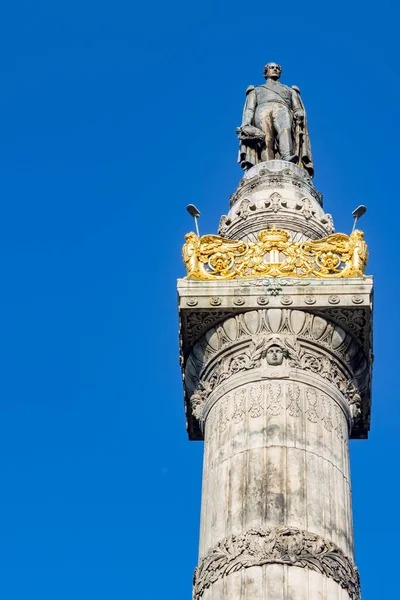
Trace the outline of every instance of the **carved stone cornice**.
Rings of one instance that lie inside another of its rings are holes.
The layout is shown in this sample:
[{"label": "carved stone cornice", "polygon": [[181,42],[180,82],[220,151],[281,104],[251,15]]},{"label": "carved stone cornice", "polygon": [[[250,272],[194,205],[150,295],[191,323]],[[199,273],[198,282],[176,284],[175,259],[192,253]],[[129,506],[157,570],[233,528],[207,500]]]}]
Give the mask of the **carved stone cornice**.
[{"label": "carved stone cornice", "polygon": [[263,529],[253,529],[240,535],[233,535],[224,539],[202,559],[194,574],[194,600],[199,600],[207,588],[223,577],[246,568],[271,564],[280,564],[305,568],[315,571],[332,579],[346,590],[352,600],[360,600],[360,587],[358,570],[338,546],[316,534],[294,528],[282,526],[282,527]]},{"label": "carved stone cornice", "polygon": [[[363,438],[368,436],[370,409],[371,349],[371,308],[372,278],[367,278],[333,282],[291,278],[264,278],[244,281],[239,284],[232,281],[206,283],[184,280],[179,281],[182,361],[188,429],[191,439],[203,439],[199,421],[193,416],[190,400],[195,391],[204,392],[198,382],[208,380],[207,367],[222,352],[221,356],[238,353],[249,342],[244,339],[263,334],[283,334],[297,337],[305,355],[314,350],[315,360],[308,359],[308,372],[312,372],[312,368],[325,372],[320,363],[324,352],[338,364],[348,383],[340,382],[340,391],[346,395],[349,402],[352,395],[356,400],[351,411],[356,414],[359,404],[357,394],[361,395],[361,413],[353,426],[351,437]],[[358,388],[356,392],[351,384]]]}]

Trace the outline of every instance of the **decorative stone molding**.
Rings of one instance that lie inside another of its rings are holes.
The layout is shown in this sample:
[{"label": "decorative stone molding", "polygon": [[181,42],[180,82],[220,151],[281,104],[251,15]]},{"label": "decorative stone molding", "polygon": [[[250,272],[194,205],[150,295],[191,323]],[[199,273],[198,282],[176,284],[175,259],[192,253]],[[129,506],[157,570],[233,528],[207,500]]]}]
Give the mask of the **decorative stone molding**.
[{"label": "decorative stone molding", "polygon": [[305,218],[307,220],[311,219],[315,215],[316,211],[313,207],[313,205],[309,198],[305,197],[304,197],[296,204],[295,208],[300,211],[300,212]]},{"label": "decorative stone molding", "polygon": [[343,325],[346,329],[355,334],[362,344],[365,340],[365,334],[364,332],[366,323],[365,310],[360,309],[336,308],[334,309],[329,309],[325,310],[325,314],[334,321]]},{"label": "decorative stone molding", "polygon": [[252,190],[263,185],[281,187],[289,185],[293,185],[312,197],[322,206],[322,194],[316,190],[306,172],[298,169],[296,165],[282,160],[275,160],[261,163],[247,171],[243,178],[240,182],[236,193],[231,196],[231,206],[241,198],[248,190]]},{"label": "decorative stone molding", "polygon": [[251,203],[249,199],[243,199],[240,204],[239,208],[236,212],[236,214],[238,218],[243,220],[247,219],[250,213],[250,211],[254,211],[256,209],[255,205],[251,205]]},{"label": "decorative stone molding", "polygon": [[266,293],[275,296],[279,295],[282,290],[284,286],[294,286],[299,287],[306,286],[310,285],[310,281],[306,281],[301,279],[291,278],[265,278],[260,278],[249,280],[245,280],[240,282],[241,287],[245,288],[254,286],[255,287],[261,287],[265,288]]},{"label": "decorative stone molding", "polygon": [[[274,335],[253,336],[247,348],[240,353],[226,357],[200,381],[196,390],[190,399],[193,414],[201,424],[204,420],[204,408],[212,392],[233,376],[254,369],[261,368],[263,377],[276,377],[278,373],[276,367],[281,365],[279,376],[288,376],[287,367],[300,369],[319,376],[327,382],[335,386],[343,397],[348,406],[353,421],[357,421],[361,413],[361,397],[355,384],[340,368],[336,360],[324,355],[319,355],[312,350],[303,348],[295,336],[272,334]],[[315,413],[317,403],[323,407],[324,401],[317,394],[315,390],[307,390],[307,394],[311,394],[312,398],[307,396],[310,414]],[[270,383],[267,392],[267,397],[283,397],[281,384]],[[289,393],[290,401],[288,405],[293,412],[295,405],[293,404],[295,391],[300,389],[298,385],[293,383]],[[276,348],[281,355],[280,362],[272,362],[268,355],[270,348]],[[322,407],[317,414],[324,415],[327,411]]]},{"label": "decorative stone molding", "polygon": [[204,407],[210,396],[219,386],[237,374],[256,369],[261,369],[260,377],[266,377],[273,367],[268,361],[267,354],[271,346],[281,348],[283,367],[311,373],[334,386],[341,395],[348,407],[354,426],[358,426],[358,422],[362,416],[362,401],[360,389],[368,385],[368,374],[367,362],[360,348],[351,336],[339,327],[316,315],[288,309],[260,309],[231,317],[216,327],[209,330],[204,338],[195,345],[187,361],[185,371],[185,384],[193,415],[202,427]]},{"label": "decorative stone molding", "polygon": [[325,237],[327,232],[333,233],[333,225],[331,216],[324,213],[322,206],[322,196],[314,187],[311,180],[306,173],[295,169],[296,165],[283,161],[267,161],[248,171],[240,182],[236,192],[230,196],[230,209],[227,215],[223,216],[220,222],[219,232],[222,236],[232,239],[240,239],[248,241],[254,241],[261,230],[274,225],[279,228],[284,228],[290,231],[292,241],[303,241]]},{"label": "decorative stone molding", "polygon": [[189,298],[186,301],[187,306],[192,307],[196,306],[198,303],[198,299],[193,297]]},{"label": "decorative stone molding", "polygon": [[282,198],[281,194],[275,192],[270,195],[270,197],[265,202],[265,207],[270,209],[275,213],[282,209],[283,207],[287,208],[287,202],[286,200]]},{"label": "decorative stone molding", "polygon": [[270,308],[264,309],[260,309],[242,313],[228,318],[221,324],[210,328],[206,335],[194,347],[187,362],[188,368],[186,375],[189,380],[195,375],[194,385],[196,385],[210,360],[215,356],[218,362],[223,358],[216,356],[222,350],[236,347],[241,340],[249,342],[249,338],[263,334],[283,334],[297,337],[299,341],[310,341],[315,348],[321,347],[331,351],[331,358],[335,357],[343,361],[343,366],[355,372],[360,372],[360,380],[365,379],[366,373],[362,366],[365,362],[361,348],[350,334],[346,333],[341,327],[320,316],[300,310]]},{"label": "decorative stone molding", "polygon": [[[184,279],[179,281],[181,359],[184,375],[185,402],[188,432],[191,439],[203,440],[203,433],[199,422],[192,413],[190,398],[198,389],[200,381],[209,379],[209,373],[225,355],[236,355],[244,351],[251,336],[272,333],[295,335],[304,350],[314,350],[317,365],[324,354],[336,361],[336,370],[355,385],[357,392],[347,391],[350,395],[347,399],[355,419],[351,434],[352,438],[365,438],[369,429],[370,415],[371,339],[372,279],[368,277],[335,282],[308,278],[285,277],[281,278],[261,277],[240,281],[227,281],[212,285]],[[283,295],[292,297],[293,303],[287,309],[280,302]],[[253,374],[249,371],[244,371],[244,376],[249,382],[266,373]],[[210,299],[218,295],[222,304],[217,307],[210,306]],[[340,305],[331,305],[328,301],[329,296],[339,296]],[[357,394],[362,398],[361,412],[359,416],[359,397],[354,404],[352,396]],[[352,296],[362,296],[363,304],[355,305]],[[239,306],[233,303],[238,296],[245,300],[245,305]],[[197,304],[193,307],[188,306],[187,299],[196,298]],[[227,387],[237,385],[238,376]],[[215,389],[213,398],[219,397],[221,392]],[[303,378],[307,371],[302,368]]]},{"label": "decorative stone molding", "polygon": [[324,226],[328,235],[332,234],[335,231],[332,214],[327,213],[322,217],[321,218],[321,222]]},{"label": "decorative stone molding", "polygon": [[206,312],[192,312],[186,319],[187,340],[190,345],[211,327],[216,325],[220,321],[229,317],[232,316],[232,312],[224,311],[210,313]]},{"label": "decorative stone molding", "polygon": [[199,564],[194,573],[194,600],[200,599],[207,588],[223,577],[246,568],[271,564],[280,564],[305,568],[315,571],[332,579],[345,589],[352,600],[361,600],[358,570],[338,546],[316,534],[290,527],[277,527],[265,529],[253,529],[240,535],[233,535],[222,540],[216,547],[212,548]]}]

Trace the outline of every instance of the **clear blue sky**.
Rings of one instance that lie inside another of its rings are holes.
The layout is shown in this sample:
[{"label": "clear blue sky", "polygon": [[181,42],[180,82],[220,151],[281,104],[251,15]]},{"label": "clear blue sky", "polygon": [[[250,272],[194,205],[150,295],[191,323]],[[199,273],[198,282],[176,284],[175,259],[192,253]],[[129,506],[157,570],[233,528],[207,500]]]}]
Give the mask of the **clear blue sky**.
[{"label": "clear blue sky", "polygon": [[369,207],[362,222],[371,255],[368,271],[376,276],[375,315],[375,356],[372,430],[369,441],[351,442],[357,564],[362,574],[363,600],[398,597],[392,581],[397,571],[399,422],[398,353],[400,132],[398,23],[400,14],[395,1],[281,2],[153,2],[69,0],[4,1],[0,10],[0,276],[1,280],[0,527],[0,595],[3,600],[160,600],[187,600],[191,593],[191,578],[197,555],[201,477],[202,443],[187,442],[178,356],[176,277],[184,275],[180,257],[183,236],[193,225],[184,208],[191,201],[202,209],[201,231],[214,233],[240,178],[235,129],[240,123],[245,87],[262,81],[262,66],[271,59],[284,65],[282,82],[300,86],[309,117],[316,172],[315,184],[324,194],[326,211],[333,213],[338,231],[350,231],[352,210],[361,202]]}]

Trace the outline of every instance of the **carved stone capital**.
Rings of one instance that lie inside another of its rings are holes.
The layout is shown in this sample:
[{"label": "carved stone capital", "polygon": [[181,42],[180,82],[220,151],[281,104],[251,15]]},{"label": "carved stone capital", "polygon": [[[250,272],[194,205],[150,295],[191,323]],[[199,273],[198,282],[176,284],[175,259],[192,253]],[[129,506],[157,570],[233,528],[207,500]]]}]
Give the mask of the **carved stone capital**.
[{"label": "carved stone capital", "polygon": [[360,600],[360,587],[358,570],[338,546],[316,534],[294,528],[284,526],[275,528],[261,529],[253,529],[240,535],[234,535],[224,539],[202,559],[194,574],[194,600],[199,600],[206,589],[221,578],[237,571],[250,567],[271,564],[282,564],[310,569],[318,572],[332,579],[345,589],[352,600]]},{"label": "carved stone capital", "polygon": [[246,380],[289,377],[291,371],[295,370],[320,379],[339,393],[348,409],[350,429],[362,416],[362,401],[359,387],[368,375],[365,362],[360,355],[359,348],[350,335],[338,326],[314,314],[286,309],[260,309],[230,318],[208,331],[206,336],[195,345],[186,363],[185,384],[190,401],[191,413],[201,426],[204,420],[204,408],[209,398],[222,386],[224,390],[231,389],[238,385],[247,372],[255,371],[254,375]]},{"label": "carved stone capital", "polygon": [[[201,428],[202,411],[211,393],[215,396],[220,383],[226,387],[227,382],[244,374],[252,380],[269,375],[273,366],[267,364],[266,353],[270,335],[281,337],[285,350],[281,368],[292,369],[311,374],[338,390],[348,405],[352,421],[351,437],[366,437],[369,427],[371,360],[371,278],[319,283],[316,279],[273,278],[262,278],[240,282],[208,283],[183,280],[179,283],[181,325],[182,361],[188,428],[191,439],[203,439]],[[293,343],[295,339],[302,355],[294,367],[292,349],[291,366],[288,357],[287,343]],[[259,366],[252,360],[253,352],[262,343]],[[331,296],[338,298],[339,303],[333,307],[330,301]],[[210,303],[217,295],[220,302],[217,307]],[[353,297],[361,298],[362,304],[354,304]],[[256,377],[250,377],[251,372],[258,369]],[[290,297],[291,305],[283,304]]]}]

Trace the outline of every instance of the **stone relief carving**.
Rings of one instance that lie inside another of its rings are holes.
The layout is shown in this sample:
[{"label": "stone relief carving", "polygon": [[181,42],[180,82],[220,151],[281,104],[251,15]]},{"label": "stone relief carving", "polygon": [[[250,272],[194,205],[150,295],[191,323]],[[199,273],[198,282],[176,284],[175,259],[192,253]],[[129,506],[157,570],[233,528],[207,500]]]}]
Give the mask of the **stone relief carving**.
[{"label": "stone relief carving", "polygon": [[250,211],[254,211],[256,209],[255,205],[251,205],[251,203],[249,199],[243,199],[240,204],[240,208],[236,211],[236,215],[241,219],[247,219],[250,213]]},{"label": "stone relief carving", "polygon": [[249,413],[252,418],[256,418],[260,416],[263,412],[262,395],[262,387],[259,383],[259,385],[250,387],[250,400]]},{"label": "stone relief carving", "polygon": [[302,213],[306,220],[308,220],[315,216],[316,212],[309,198],[305,197],[304,196],[299,203],[297,203],[295,208],[299,210]]},{"label": "stone relief carving", "polygon": [[193,297],[189,298],[186,301],[187,306],[192,307],[196,306],[198,303],[198,299]]},{"label": "stone relief carving", "polygon": [[270,281],[267,286],[266,290],[271,296],[275,296],[279,295],[282,290],[282,286],[279,282],[275,281]]},{"label": "stone relief carving", "polygon": [[284,349],[276,344],[271,344],[267,350],[266,355],[267,364],[273,366],[278,366],[282,364],[284,356]]},{"label": "stone relief carving", "polygon": [[220,219],[220,221],[218,231],[219,235],[224,237],[232,221],[227,215],[222,215]]},{"label": "stone relief carving", "polygon": [[307,408],[306,412],[307,418],[310,422],[315,423],[319,422],[318,421],[317,403],[318,401],[316,390],[313,388],[307,388],[306,390]]},{"label": "stone relief carving", "polygon": [[281,403],[282,399],[282,389],[281,384],[277,383],[269,383],[267,386],[267,409],[272,416],[277,416],[281,413],[282,407]]},{"label": "stone relief carving", "polygon": [[234,401],[234,412],[232,418],[235,423],[242,421],[245,415],[245,398],[246,394],[244,389],[235,392]]},{"label": "stone relief carving", "polygon": [[338,308],[335,309],[328,309],[325,311],[327,316],[332,318],[335,321],[342,323],[348,330],[352,332],[363,342],[365,341],[364,329],[366,325],[366,319],[364,309]]},{"label": "stone relief carving", "polygon": [[266,208],[270,208],[274,213],[277,213],[283,207],[287,208],[287,201],[284,199],[282,197],[279,193],[275,192],[270,195],[269,199],[265,201],[265,206]]},{"label": "stone relief carving", "polygon": [[[241,287],[262,287],[274,289],[274,285],[278,286],[279,290],[281,290],[283,286],[306,286],[311,285],[309,281],[288,277],[284,279],[280,279],[279,282],[274,278],[258,278],[246,280],[240,282]],[[320,283],[318,279],[317,281],[313,281],[313,285],[317,285]]]},{"label": "stone relief carving", "polygon": [[228,408],[230,404],[231,398],[230,400],[230,396],[229,396],[223,400],[219,408],[219,429],[222,433],[226,430],[228,422],[229,422],[230,418],[228,414]]},{"label": "stone relief carving", "polygon": [[232,315],[232,312],[222,311],[213,313],[203,312],[193,312],[186,316],[186,332],[188,344],[190,345],[208,329],[219,321]]},{"label": "stone relief carving", "polygon": [[299,177],[289,170],[285,169],[279,172],[272,171],[267,168],[262,168],[250,178],[243,178],[239,183],[238,188],[235,193],[230,196],[230,204],[231,207],[242,197],[248,194],[259,187],[264,188],[272,187],[283,188],[287,185],[292,186],[292,185],[301,190],[303,194],[311,195],[322,207],[323,197],[321,193],[317,191],[313,185],[311,178],[304,176]]},{"label": "stone relief carving", "polygon": [[[317,356],[309,351],[305,352],[295,339],[285,336],[285,346],[282,350],[283,357],[287,358],[288,366],[296,367],[319,375],[337,387],[348,402],[352,418],[356,421],[361,415],[361,397],[356,386],[345,377],[333,360],[323,356]],[[211,392],[219,385],[236,373],[268,365],[267,358],[267,338],[262,337],[252,341],[249,347],[244,352],[222,362],[220,366],[213,373],[210,380],[201,380],[196,391],[190,398],[193,413],[198,420],[202,420],[204,405]],[[313,422],[317,421],[316,408],[317,399],[315,390],[310,388],[309,406],[307,412],[309,420]],[[271,338],[269,342],[276,346],[277,338]]]},{"label": "stone relief carving", "polygon": [[300,398],[300,387],[296,384],[290,383],[287,388],[288,401],[287,408],[289,415],[293,417],[297,417],[301,413]]},{"label": "stone relief carving", "polygon": [[[339,327],[314,314],[288,309],[262,309],[237,315],[228,319],[208,332],[206,337],[194,347],[186,366],[186,386],[191,397],[192,409],[196,415],[201,415],[201,409],[209,395],[216,387],[235,374],[260,367],[267,370],[273,367],[274,359],[288,367],[297,368],[314,373],[335,386],[348,402],[353,419],[357,421],[361,415],[361,397],[358,381],[364,385],[368,374],[365,360],[359,346],[355,345],[353,338]],[[352,369],[357,373],[358,380],[351,373]],[[323,348],[329,349],[328,354]],[[309,340],[312,344],[305,343]]]},{"label": "stone relief carving", "polygon": [[320,424],[329,433],[333,432],[340,441],[347,439],[346,426],[346,419],[343,412],[332,398],[316,389],[305,384],[298,384],[290,381],[280,382],[273,381],[268,383],[258,384],[236,390],[235,394],[230,393],[219,401],[208,413],[206,423],[207,438],[210,440],[215,430],[225,431],[228,421],[237,424],[243,420],[247,413],[251,419],[263,418],[266,412],[268,419],[278,416],[285,410],[291,418],[305,418],[314,425]]},{"label": "stone relief carving", "polygon": [[323,409],[323,419],[324,425],[327,431],[332,431],[333,426],[332,423],[332,417],[331,404],[330,400],[326,395],[322,394],[321,396],[321,400]]},{"label": "stone relief carving", "polygon": [[222,302],[220,297],[212,297],[210,300],[210,305],[213,306],[217,306],[221,305]]},{"label": "stone relief carving", "polygon": [[332,215],[328,213],[327,213],[321,218],[321,222],[324,226],[326,231],[327,231],[328,235],[332,234],[335,231],[334,226]]},{"label": "stone relief carving", "polygon": [[283,564],[305,568],[318,572],[332,579],[345,589],[352,600],[360,600],[360,587],[358,570],[338,546],[316,534],[290,527],[282,526],[277,528],[253,529],[240,535],[233,535],[224,539],[208,552],[194,572],[194,600],[200,599],[207,588],[223,577],[248,567],[270,564]]}]

